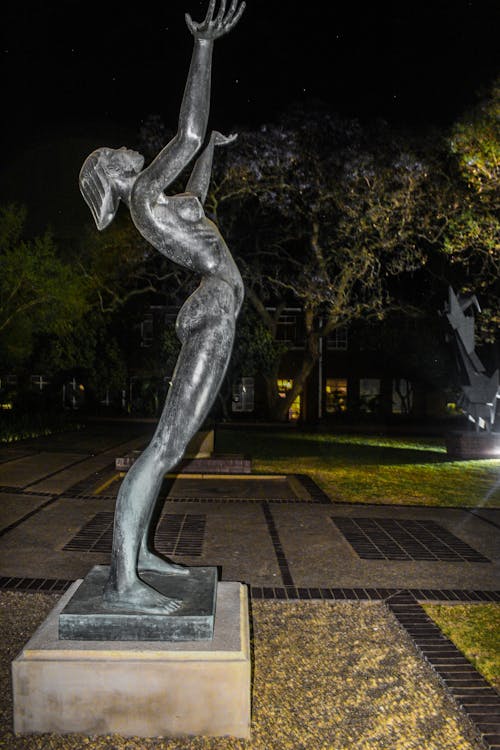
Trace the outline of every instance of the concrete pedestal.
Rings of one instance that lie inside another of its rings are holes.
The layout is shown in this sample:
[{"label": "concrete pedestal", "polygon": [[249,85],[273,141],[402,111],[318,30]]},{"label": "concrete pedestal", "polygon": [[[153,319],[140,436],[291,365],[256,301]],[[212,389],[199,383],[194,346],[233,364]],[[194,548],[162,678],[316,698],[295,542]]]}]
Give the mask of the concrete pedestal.
[{"label": "concrete pedestal", "polygon": [[116,733],[127,736],[175,736],[192,735],[250,737],[250,661],[247,590],[242,584],[223,582],[218,586],[214,639],[210,641],[186,642],[76,641],[58,640],[59,614],[81,583],[77,581],[67,592],[12,664],[14,700],[14,731],[19,734],[47,732],[59,733],[81,733],[90,735]]}]

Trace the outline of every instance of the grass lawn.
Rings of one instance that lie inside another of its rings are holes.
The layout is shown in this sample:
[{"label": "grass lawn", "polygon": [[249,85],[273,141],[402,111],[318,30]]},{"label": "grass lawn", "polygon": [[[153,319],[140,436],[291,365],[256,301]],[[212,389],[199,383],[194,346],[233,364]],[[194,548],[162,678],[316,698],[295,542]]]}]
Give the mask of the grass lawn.
[{"label": "grass lawn", "polygon": [[305,432],[294,429],[283,430],[275,429],[249,430],[239,429],[218,429],[216,451],[222,453],[242,453],[252,458],[254,472],[307,473],[325,490],[334,502],[380,503],[433,506],[456,506],[480,508],[500,508],[500,459],[476,461],[448,461],[443,441],[438,438],[416,438],[381,437],[374,435],[345,435]]},{"label": "grass lawn", "polygon": [[484,677],[496,688],[500,690],[500,604],[493,604],[449,605],[437,605],[425,604],[424,608],[427,613],[437,624],[442,631],[460,650]]}]

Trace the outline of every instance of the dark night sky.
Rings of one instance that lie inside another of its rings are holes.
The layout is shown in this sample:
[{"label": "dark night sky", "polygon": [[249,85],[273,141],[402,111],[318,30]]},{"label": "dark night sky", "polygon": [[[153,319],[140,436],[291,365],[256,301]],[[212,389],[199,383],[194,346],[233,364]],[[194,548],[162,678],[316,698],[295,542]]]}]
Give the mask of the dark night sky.
[{"label": "dark night sky", "polygon": [[[247,0],[247,10],[235,31],[215,44],[211,126],[224,130],[271,121],[292,102],[322,99],[333,112],[365,118],[379,115],[392,122],[419,127],[449,124],[474,102],[479,89],[489,84],[500,67],[498,36],[500,14],[497,0],[423,0],[417,2],[320,2],[312,0],[296,3],[274,0]],[[175,127],[192,45],[183,17],[186,10],[196,19],[202,19],[208,0],[169,0],[127,3],[103,0],[100,4],[78,0],[28,0],[3,7],[1,36],[4,164],[0,176],[0,199],[25,200],[36,215],[47,194],[56,196],[46,218],[51,223],[64,213],[68,190],[72,197],[79,165],[89,147],[123,145],[137,134],[142,119],[153,112],[161,115],[168,126]]]}]

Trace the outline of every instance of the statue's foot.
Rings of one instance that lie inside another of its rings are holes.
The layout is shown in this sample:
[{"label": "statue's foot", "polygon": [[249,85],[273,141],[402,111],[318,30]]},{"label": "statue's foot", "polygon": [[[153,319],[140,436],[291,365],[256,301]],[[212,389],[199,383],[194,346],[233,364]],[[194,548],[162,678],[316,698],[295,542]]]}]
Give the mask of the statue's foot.
[{"label": "statue's foot", "polygon": [[105,589],[103,595],[103,601],[109,607],[116,609],[124,609],[131,610],[138,613],[157,614],[168,614],[173,612],[181,606],[182,600],[172,598],[162,595],[154,589],[138,579],[123,588],[119,590],[108,584]]},{"label": "statue's foot", "polygon": [[158,574],[188,576],[190,573],[190,568],[177,564],[167,560],[149,551],[139,554],[138,565],[138,570],[141,572],[150,572]]}]

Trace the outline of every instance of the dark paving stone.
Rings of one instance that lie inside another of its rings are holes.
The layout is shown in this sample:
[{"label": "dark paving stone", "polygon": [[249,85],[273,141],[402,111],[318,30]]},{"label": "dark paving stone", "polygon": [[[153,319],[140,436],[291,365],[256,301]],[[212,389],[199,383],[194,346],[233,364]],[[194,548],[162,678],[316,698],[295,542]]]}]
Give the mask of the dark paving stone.
[{"label": "dark paving stone", "polygon": [[[164,514],[160,519],[156,529],[154,543],[156,550],[162,554],[195,557],[202,555],[206,520],[206,514]],[[104,511],[97,514],[80,529],[77,534],[62,548],[67,551],[98,552],[107,554],[111,553],[114,515],[112,511]]]},{"label": "dark paving stone", "polygon": [[476,696],[467,698],[460,701],[461,705],[465,708],[469,709],[471,712],[479,710],[479,707],[482,710],[491,707],[491,708],[500,712],[500,696],[492,688],[488,696]]},{"label": "dark paving stone", "polygon": [[316,484],[312,478],[307,475],[303,474],[295,474],[294,476],[299,480],[310,496],[313,501],[318,503],[325,504],[331,504],[331,501],[328,495]]},{"label": "dark paving stone", "polygon": [[492,722],[500,724],[500,711],[499,707],[494,705],[488,706],[489,705],[481,706],[483,705],[478,705],[468,712],[470,717],[475,721],[484,721]]},{"label": "dark paving stone", "polygon": [[330,588],[321,588],[320,591],[322,598],[326,600],[331,600],[334,598],[334,594]]},{"label": "dark paving stone", "polygon": [[310,600],[311,598],[308,588],[299,587],[297,590],[298,594],[298,597],[302,600]]},{"label": "dark paving stone", "polygon": [[424,560],[474,562],[489,563],[489,560],[436,522],[430,520],[332,516],[332,520],[360,558],[365,559],[408,560],[415,561]]},{"label": "dark paving stone", "polygon": [[[86,477],[80,480],[63,492],[64,497],[73,498],[88,498],[93,497],[93,490],[100,485],[107,479],[111,478],[114,474],[114,463],[110,463],[102,469],[96,472],[92,472]],[[100,493],[98,497],[104,497]]]},{"label": "dark paving stone", "polygon": [[311,599],[321,599],[320,589],[318,588],[310,588],[309,591],[309,595]]},{"label": "dark paving stone", "polygon": [[268,531],[281,574],[282,582],[286,588],[294,585],[294,583],[286,557],[272,513],[270,506],[268,502],[263,502],[261,506],[265,519]]},{"label": "dark paving stone", "polygon": [[[62,593],[68,589],[74,580],[58,579],[43,579],[21,578],[12,577],[1,579],[0,586],[0,590],[9,590],[20,591],[28,593],[34,593],[41,590],[45,593]],[[33,585],[35,580],[38,585]]]}]

